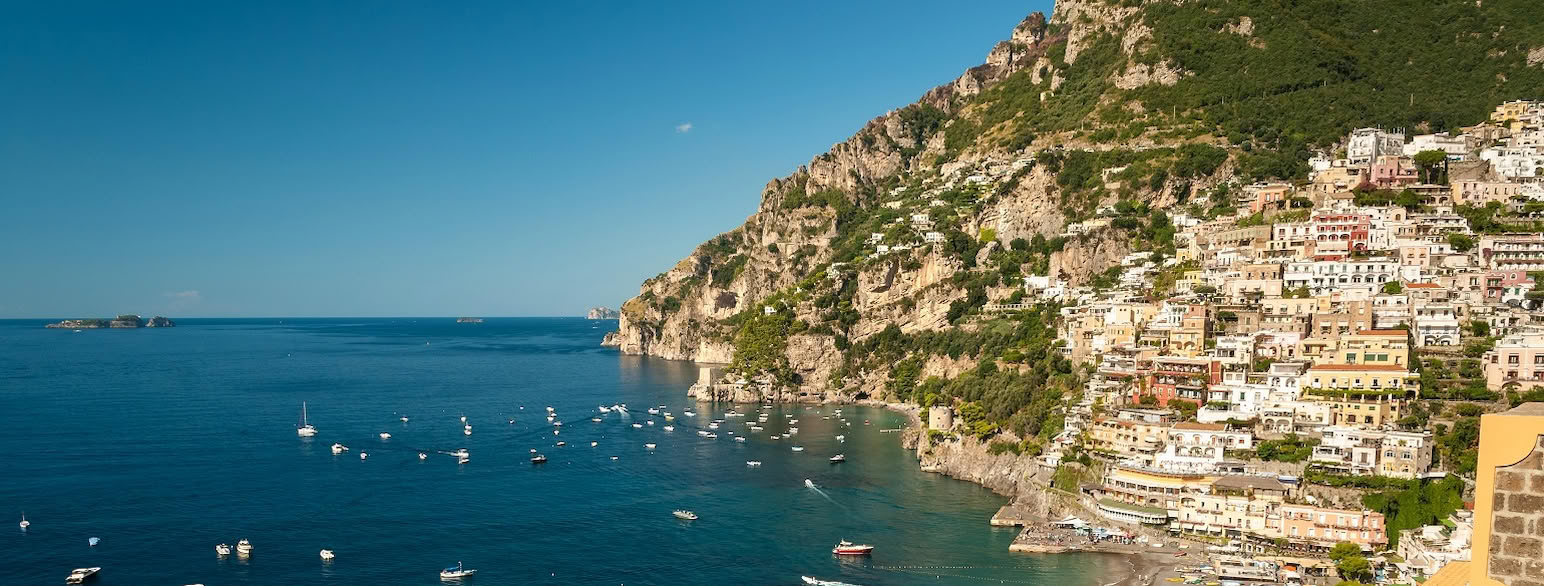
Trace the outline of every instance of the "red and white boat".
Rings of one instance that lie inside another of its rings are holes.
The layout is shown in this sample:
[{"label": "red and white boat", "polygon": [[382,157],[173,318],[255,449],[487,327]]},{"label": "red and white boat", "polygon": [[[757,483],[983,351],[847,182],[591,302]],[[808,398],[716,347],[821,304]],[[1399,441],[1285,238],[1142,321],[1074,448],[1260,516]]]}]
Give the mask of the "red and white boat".
[{"label": "red and white boat", "polygon": [[842,540],[833,548],[832,553],[836,555],[870,555],[875,546],[863,544],[854,544],[846,540]]}]

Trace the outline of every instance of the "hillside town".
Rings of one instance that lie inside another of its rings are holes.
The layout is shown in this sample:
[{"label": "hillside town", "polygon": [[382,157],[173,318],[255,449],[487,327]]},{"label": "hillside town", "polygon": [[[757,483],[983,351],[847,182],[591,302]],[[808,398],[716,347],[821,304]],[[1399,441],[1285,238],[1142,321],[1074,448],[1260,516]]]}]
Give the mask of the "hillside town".
[{"label": "hillside town", "polygon": [[[1039,458],[1067,492],[1075,491],[1090,519],[1074,517],[1024,532],[1029,551],[1040,551],[1050,540],[1151,537],[1156,545],[1167,538],[1212,553],[1211,576],[1258,581],[1337,583],[1335,568],[1351,556],[1366,562],[1365,583],[1413,583],[1438,573],[1445,564],[1471,559],[1474,438],[1456,441],[1461,419],[1544,398],[1544,237],[1534,221],[1544,217],[1544,102],[1509,102],[1498,107],[1487,122],[1456,133],[1415,135],[1371,127],[1353,131],[1333,158],[1315,158],[1307,182],[1254,184],[1235,191],[1236,213],[1207,220],[1174,213],[1175,245],[1172,256],[1145,251],[1127,255],[1103,285],[1075,287],[1054,275],[1026,277],[1024,303],[986,305],[985,311],[1008,312],[1036,302],[1059,303],[1061,351],[1090,372],[1083,396],[1068,412],[1064,429]],[[1451,478],[1463,480],[1462,503],[1434,524],[1390,529],[1391,519],[1365,505],[1367,494]],[[1119,214],[1111,210],[1069,227],[1068,236],[1098,230]],[[946,409],[932,418],[933,429],[948,429]],[[1230,564],[1242,569],[1231,574],[1214,570]]]}]

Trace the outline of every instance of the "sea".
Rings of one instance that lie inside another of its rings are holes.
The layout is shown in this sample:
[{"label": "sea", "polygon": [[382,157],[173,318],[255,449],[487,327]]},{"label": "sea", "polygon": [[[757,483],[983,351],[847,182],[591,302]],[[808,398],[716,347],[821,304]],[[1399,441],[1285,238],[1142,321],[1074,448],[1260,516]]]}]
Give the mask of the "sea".
[{"label": "sea", "polygon": [[[0,320],[0,585],[59,584],[76,567],[100,567],[99,585],[443,584],[437,572],[459,563],[478,572],[464,584],[800,584],[803,576],[850,584],[1100,584],[1122,563],[1097,556],[1009,554],[1015,530],[989,528],[988,519],[1005,500],[977,485],[919,471],[915,455],[900,446],[904,415],[873,408],[825,405],[743,405],[695,403],[684,395],[699,371],[692,363],[623,355],[598,343],[617,322],[561,318],[490,318],[474,325],[450,318],[336,319],[182,319],[175,328],[108,330],[45,329],[41,320]],[[830,548],[841,539],[876,546],[871,557],[838,558]],[[214,546],[245,539],[254,546],[249,556],[217,556]],[[295,433],[303,402],[316,437],[302,438]],[[675,415],[673,433],[646,409],[659,406]],[[713,419],[725,419],[714,440],[698,435]],[[748,431],[762,410],[770,414],[763,433]],[[600,413],[597,407],[626,403],[629,413]],[[697,521],[675,519],[675,509],[694,510]],[[471,453],[465,464],[447,453],[462,447]],[[792,427],[800,431],[783,441],[768,438]],[[546,464],[531,464],[532,449],[548,457]],[[547,422],[549,405],[562,425]],[[334,442],[350,450],[333,455]]]}]

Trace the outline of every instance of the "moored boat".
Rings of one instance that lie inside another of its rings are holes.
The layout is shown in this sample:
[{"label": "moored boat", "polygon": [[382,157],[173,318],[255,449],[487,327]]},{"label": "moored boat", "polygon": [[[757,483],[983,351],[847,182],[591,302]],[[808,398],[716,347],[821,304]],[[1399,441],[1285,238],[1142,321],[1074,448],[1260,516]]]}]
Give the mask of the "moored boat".
[{"label": "moored boat", "polygon": [[227,544],[222,543],[216,545],[215,548],[217,555],[224,556],[230,555],[232,552],[232,547]]},{"label": "moored boat", "polygon": [[452,579],[469,577],[475,574],[477,570],[464,568],[462,562],[458,561],[456,566],[446,568],[440,572],[441,579]]},{"label": "moored boat", "polygon": [[531,464],[541,464],[547,461],[546,455],[538,454],[530,458]]},{"label": "moored boat", "polygon": [[236,549],[237,553],[243,555],[249,555],[254,549],[250,542],[246,539],[242,539],[237,542]]},{"label": "moored boat", "polygon": [[78,568],[73,570],[66,579],[66,584],[78,584],[82,583],[86,580],[95,576],[100,572],[101,567],[92,567],[90,568]]},{"label": "moored boat", "polygon": [[863,544],[855,544],[845,540],[842,540],[833,548],[832,553],[836,555],[870,555],[875,546]]},{"label": "moored boat", "polygon": [[687,510],[676,510],[672,513],[677,519],[688,520],[698,520],[698,515],[691,511]]},{"label": "moored boat", "polygon": [[331,447],[331,452],[334,454],[340,454],[349,450],[349,448],[340,443],[334,443]]},{"label": "moored boat", "polygon": [[306,404],[303,400],[302,406],[302,410],[299,423],[297,425],[297,435],[301,437],[311,437],[316,435],[317,431],[315,427],[308,423],[307,410]]},{"label": "moored boat", "polygon": [[845,462],[846,458],[843,454],[837,454],[829,458],[830,463],[836,463]]},{"label": "moored boat", "polygon": [[335,558],[335,554],[332,550],[322,549],[319,555],[322,560],[331,560]]}]

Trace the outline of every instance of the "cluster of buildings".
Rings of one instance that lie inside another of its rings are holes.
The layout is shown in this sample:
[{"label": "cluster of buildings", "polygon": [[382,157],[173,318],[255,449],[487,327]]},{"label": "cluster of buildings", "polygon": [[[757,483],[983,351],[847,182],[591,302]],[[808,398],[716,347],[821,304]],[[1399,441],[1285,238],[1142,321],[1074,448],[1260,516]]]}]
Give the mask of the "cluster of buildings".
[{"label": "cluster of buildings", "polygon": [[[1436,476],[1433,432],[1410,414],[1420,396],[1422,360],[1463,360],[1466,343],[1480,345],[1485,386],[1496,393],[1544,387],[1544,293],[1532,272],[1544,271],[1544,233],[1477,233],[1457,206],[1499,206],[1500,218],[1527,221],[1544,215],[1544,102],[1511,102],[1498,108],[1490,121],[1460,133],[1413,136],[1376,128],[1353,131],[1336,157],[1315,159],[1308,183],[1255,184],[1236,190],[1234,216],[1210,219],[1174,215],[1177,254],[1165,259],[1142,251],[1124,258],[1114,288],[1073,287],[1055,276],[1030,277],[1025,286],[1030,297],[1063,303],[1060,337],[1067,357],[1095,368],[1082,401],[1068,413],[1067,428],[1044,457],[1049,466],[1071,449],[1095,455],[1105,462],[1101,478],[1082,487],[1083,495],[1105,518],[1265,549],[1323,553],[1341,541],[1380,551],[1390,543],[1384,515],[1355,507],[1330,507],[1308,495],[1301,478],[1257,450],[1300,450],[1291,458],[1325,474],[1413,479]],[[1474,522],[1462,512],[1440,525],[1407,531],[1398,549],[1412,571],[1429,575],[1453,560],[1467,559]],[[1368,203],[1368,187],[1400,191],[1405,201]],[[1098,218],[1071,227],[1072,234],[1100,228]],[[1434,167],[1430,150],[1446,155]]]}]

